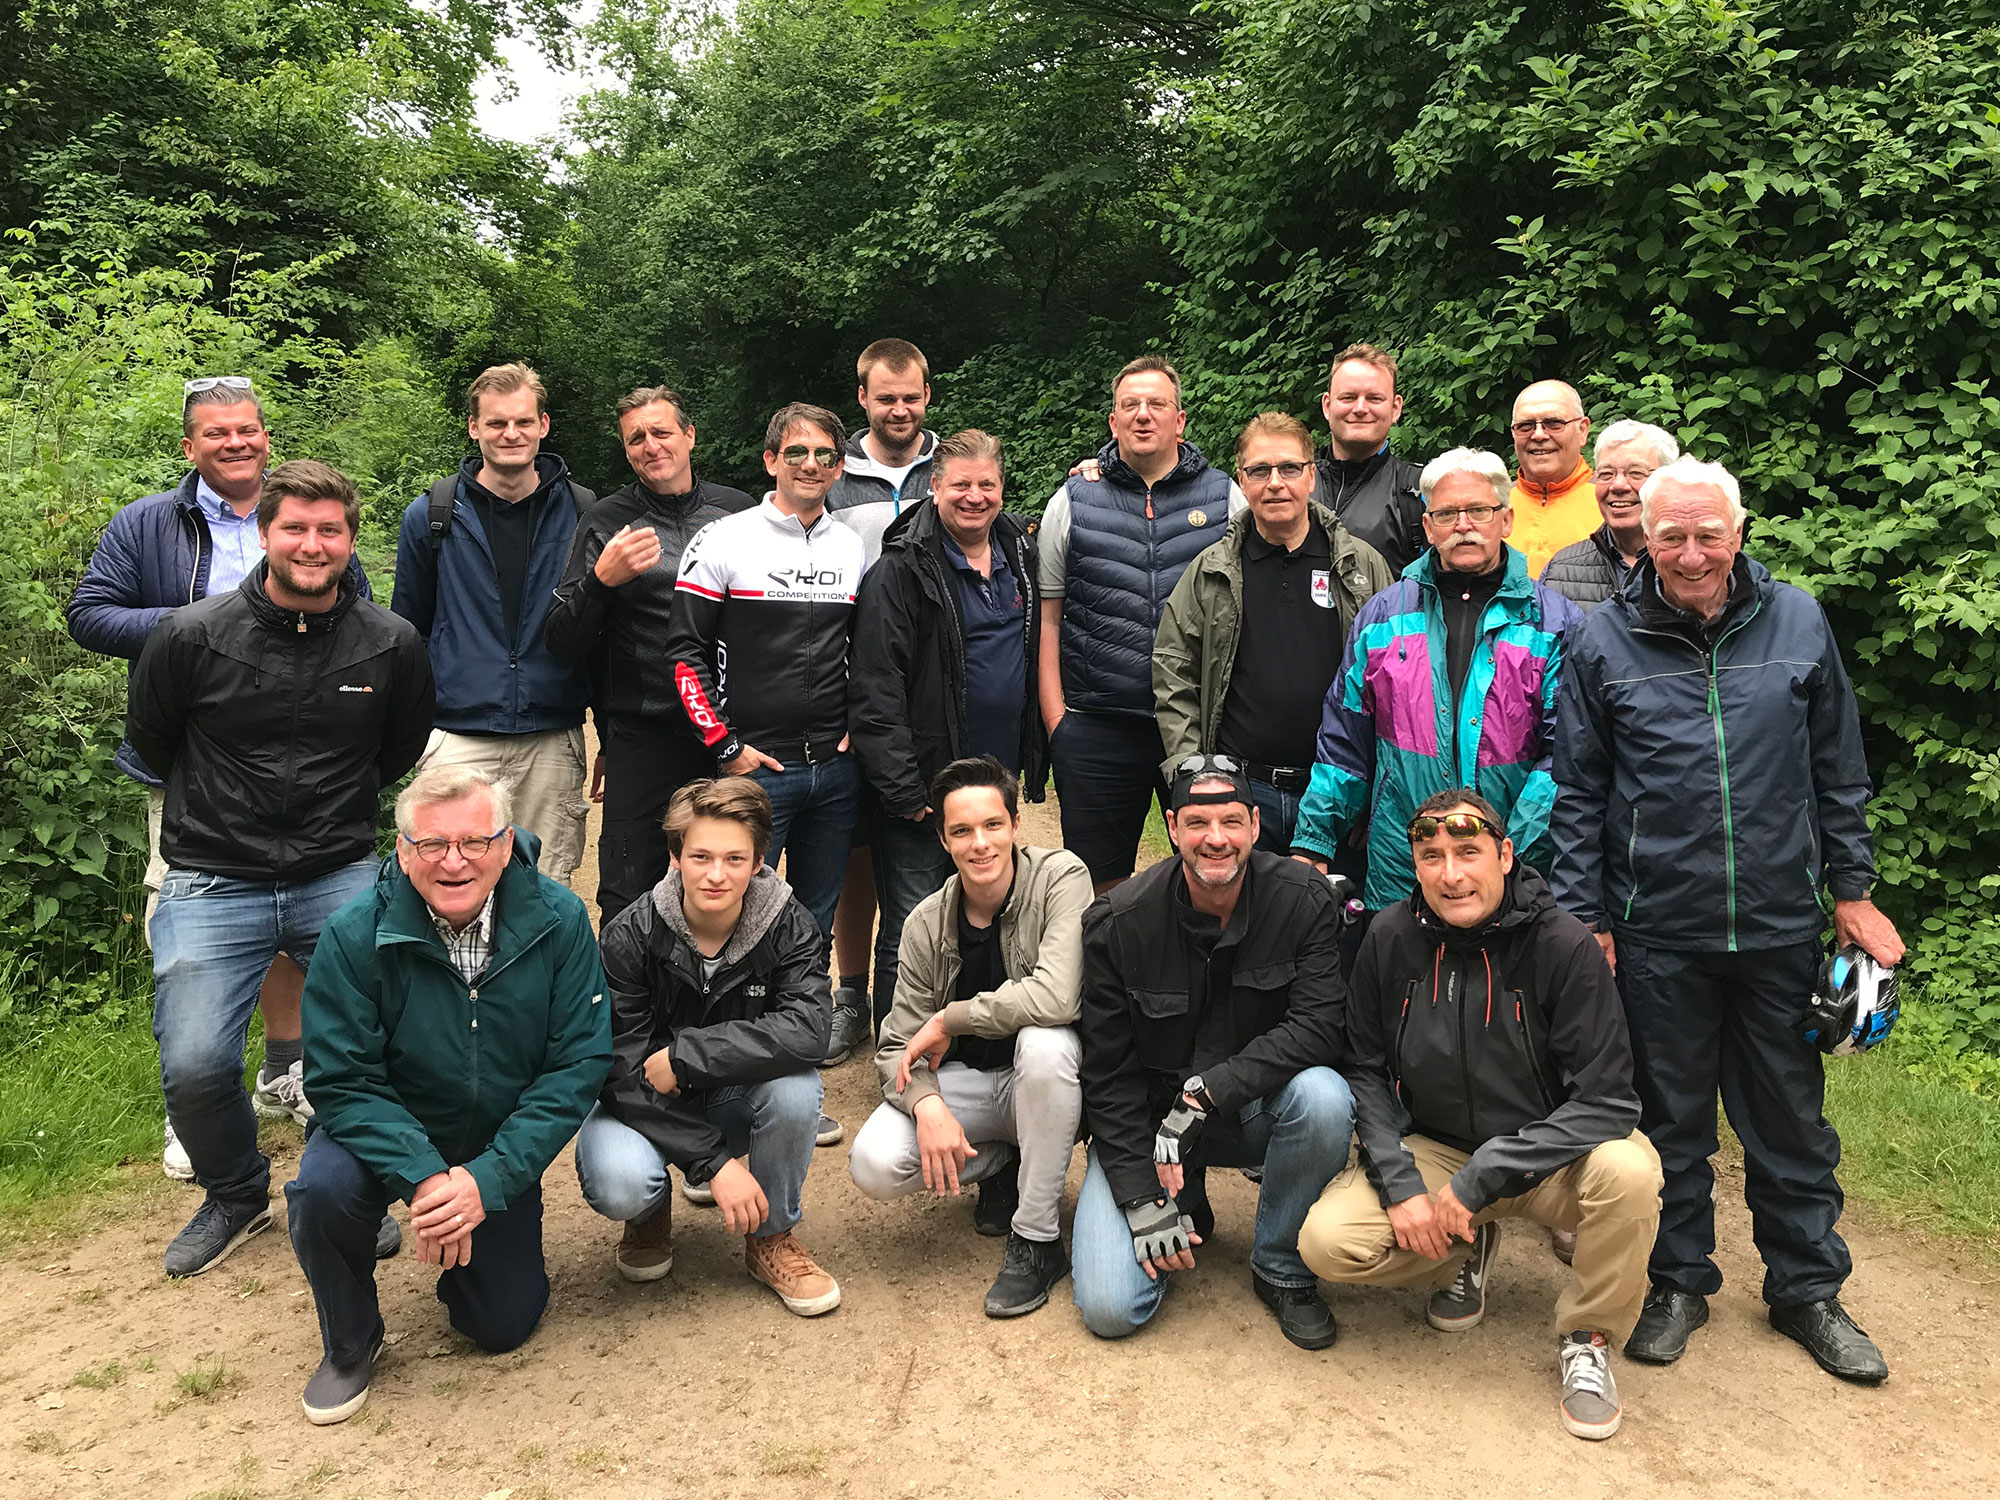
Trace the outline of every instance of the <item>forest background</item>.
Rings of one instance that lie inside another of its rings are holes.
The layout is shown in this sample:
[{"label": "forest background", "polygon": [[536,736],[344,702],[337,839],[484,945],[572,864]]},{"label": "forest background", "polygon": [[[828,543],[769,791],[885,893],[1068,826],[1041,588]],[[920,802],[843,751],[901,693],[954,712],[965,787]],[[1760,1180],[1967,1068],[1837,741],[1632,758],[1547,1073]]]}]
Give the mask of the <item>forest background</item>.
[{"label": "forest background", "polygon": [[[110,514],[177,479],[180,382],[194,373],[247,372],[263,391],[278,455],[323,457],[357,477],[368,503],[364,556],[385,573],[401,508],[466,449],[458,391],[485,364],[526,359],[551,386],[555,447],[592,486],[623,482],[609,406],[629,386],[667,382],[690,398],[705,474],[758,487],[763,416],[791,398],[853,411],[853,354],[874,336],[911,337],[931,358],[936,428],[986,426],[1009,443],[1011,505],[1031,512],[1102,435],[1108,376],[1136,352],[1169,351],[1186,375],[1190,439],[1218,458],[1248,414],[1276,406],[1313,422],[1330,351],[1363,338],[1401,354],[1406,456],[1464,442],[1506,453],[1510,396],[1531,378],[1569,378],[1596,422],[1641,417],[1743,477],[1755,555],[1826,605],[1860,694],[1873,776],[1880,899],[1912,941],[1904,1025],[1883,1054],[1833,1073],[1850,1162],[1897,1211],[2000,1243],[2000,481],[1990,457],[2000,436],[2000,3],[1675,0],[739,0],[738,4],[608,3],[579,31],[555,0],[17,0],[0,38],[0,1087],[0,1209],[31,1204],[158,1142],[149,965],[138,932],[144,799],[110,762],[122,728],[125,668],[72,645],[61,608]],[[579,102],[563,137],[525,146],[480,133],[474,89],[512,38],[611,81]]]}]

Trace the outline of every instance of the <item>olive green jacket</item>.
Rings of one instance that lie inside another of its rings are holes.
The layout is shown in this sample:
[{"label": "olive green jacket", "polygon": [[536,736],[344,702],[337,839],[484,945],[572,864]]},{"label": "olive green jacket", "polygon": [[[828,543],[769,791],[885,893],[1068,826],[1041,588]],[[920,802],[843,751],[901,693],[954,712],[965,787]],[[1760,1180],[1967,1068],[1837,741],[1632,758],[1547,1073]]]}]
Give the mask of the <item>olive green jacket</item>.
[{"label": "olive green jacket", "polygon": [[[1255,519],[1247,509],[1233,517],[1222,539],[1199,555],[1182,575],[1164,606],[1151,665],[1157,718],[1165,755],[1162,772],[1170,782],[1176,765],[1189,756],[1215,750],[1241,634],[1244,544]],[[1343,639],[1363,603],[1394,581],[1394,575],[1376,549],[1350,534],[1329,508],[1309,501],[1310,520],[1330,537],[1331,571]]]}]

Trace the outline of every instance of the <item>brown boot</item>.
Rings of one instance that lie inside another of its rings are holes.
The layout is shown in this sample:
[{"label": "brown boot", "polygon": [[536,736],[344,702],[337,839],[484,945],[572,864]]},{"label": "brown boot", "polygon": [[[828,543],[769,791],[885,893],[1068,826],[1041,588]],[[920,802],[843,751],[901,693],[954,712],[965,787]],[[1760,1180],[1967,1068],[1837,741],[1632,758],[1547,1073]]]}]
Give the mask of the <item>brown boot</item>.
[{"label": "brown boot", "polygon": [[670,1215],[671,1193],[663,1196],[658,1207],[643,1218],[627,1221],[615,1258],[616,1268],[620,1276],[631,1282],[642,1283],[664,1278],[672,1270],[671,1228]]},{"label": "brown boot", "polygon": [[820,1268],[790,1231],[764,1238],[746,1236],[746,1265],[752,1278],[774,1289],[789,1310],[800,1316],[818,1316],[839,1306],[840,1290],[834,1279]]}]

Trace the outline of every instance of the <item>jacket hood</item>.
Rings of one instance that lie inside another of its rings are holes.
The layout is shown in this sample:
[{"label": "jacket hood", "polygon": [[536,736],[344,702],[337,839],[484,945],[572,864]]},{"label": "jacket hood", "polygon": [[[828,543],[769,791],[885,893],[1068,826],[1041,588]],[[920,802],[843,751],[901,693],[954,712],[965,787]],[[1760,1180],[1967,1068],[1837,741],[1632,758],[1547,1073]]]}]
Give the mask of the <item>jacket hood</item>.
[{"label": "jacket hood", "polygon": [[[863,441],[866,433],[865,429],[850,436],[844,447],[844,473],[849,476],[883,479],[886,483],[891,480],[891,471],[868,454]],[[926,429],[921,435],[917,459],[913,460],[912,470],[929,463],[933,457],[939,438],[936,432]]]},{"label": "jacket hood", "polygon": [[[1102,479],[1123,488],[1144,492],[1151,488],[1137,472],[1123,461],[1116,438],[1108,441],[1098,450],[1097,459]],[[1190,479],[1210,466],[1202,452],[1192,444],[1183,441],[1178,444],[1178,459],[1175,467],[1158,482],[1163,484],[1175,480]]]},{"label": "jacket hood", "polygon": [[[431,931],[428,908],[403,870],[395,850],[381,858],[376,877],[376,897],[378,905],[378,941],[420,939]],[[519,886],[524,876],[532,887],[538,878],[537,867],[541,846],[538,836],[519,825],[513,825],[514,843],[508,863],[496,885],[496,892]],[[496,926],[500,916],[500,903],[496,901]]]},{"label": "jacket hood", "polygon": [[[718,958],[725,965],[737,963],[765,936],[792,897],[791,889],[767,866],[756,871],[745,893],[739,922]],[[682,879],[679,870],[672,869],[653,889],[652,898],[657,912],[671,932],[692,947],[695,943],[682,907]]]},{"label": "jacket hood", "polygon": [[[544,451],[536,457],[537,487],[533,495],[545,493],[557,480],[568,480],[569,474],[565,460],[556,454]],[[478,477],[484,462],[482,457],[476,454],[462,461],[459,473],[461,481],[468,486],[476,486],[484,492],[484,487],[478,485]]]},{"label": "jacket hood", "polygon": [[1517,855],[1512,870],[1508,873],[1500,905],[1495,914],[1477,928],[1457,928],[1437,915],[1427,904],[1420,884],[1410,895],[1410,908],[1419,928],[1431,939],[1451,947],[1479,947],[1501,934],[1529,925],[1554,908],[1554,899],[1543,877]]}]

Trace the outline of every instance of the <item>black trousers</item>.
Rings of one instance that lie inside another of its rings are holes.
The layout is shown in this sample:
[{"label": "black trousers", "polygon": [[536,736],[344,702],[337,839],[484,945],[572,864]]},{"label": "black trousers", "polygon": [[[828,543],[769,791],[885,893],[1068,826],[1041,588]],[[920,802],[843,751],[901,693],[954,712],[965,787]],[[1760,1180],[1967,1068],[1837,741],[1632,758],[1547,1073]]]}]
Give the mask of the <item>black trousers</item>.
[{"label": "black trousers", "polygon": [[1723,1282],[1714,1260],[1713,1155],[1718,1148],[1716,1106],[1718,1092],[1745,1154],[1745,1192],[1756,1244],[1765,1264],[1764,1300],[1777,1307],[1836,1296],[1851,1270],[1851,1258],[1835,1227],[1845,1202],[1834,1173],[1841,1153],[1837,1133],[1823,1115],[1823,1056],[1796,1032],[1822,954],[1817,942],[1758,952],[1697,952],[1650,947],[1622,933],[1617,936],[1617,977],[1632,1032],[1643,1127],[1660,1155],[1664,1176],[1663,1211],[1649,1269],[1654,1283],[1691,1293],[1712,1295]]},{"label": "black trousers", "polygon": [[1064,845],[1088,865],[1094,884],[1131,876],[1150,807],[1157,802],[1164,816],[1169,790],[1159,769],[1164,753],[1156,721],[1151,717],[1071,709],[1061,718],[1049,746]]},{"label": "black trousers", "polygon": [[613,721],[604,728],[601,744],[606,759],[604,819],[599,849],[598,901],[602,921],[607,923],[665,876],[671,863],[662,821],[673,794],[689,781],[716,775],[714,756],[679,724]]}]

